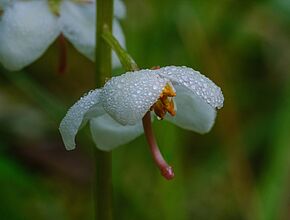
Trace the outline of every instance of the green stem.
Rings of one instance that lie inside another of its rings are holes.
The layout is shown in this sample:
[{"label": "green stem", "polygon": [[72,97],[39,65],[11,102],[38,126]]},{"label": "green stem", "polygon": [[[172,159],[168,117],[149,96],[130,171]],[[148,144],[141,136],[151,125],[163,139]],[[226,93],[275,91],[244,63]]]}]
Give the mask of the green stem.
[{"label": "green stem", "polygon": [[[95,172],[96,170],[95,179],[95,191],[94,195],[95,201],[95,219],[102,220],[113,220],[112,207],[112,152],[107,152],[101,151],[96,148],[94,149],[95,159]],[[104,41],[102,37],[103,27],[105,26],[110,32],[112,29],[113,5],[113,0],[97,0],[96,8],[97,12],[97,16],[96,49],[96,84],[98,88],[104,85],[106,78],[109,78],[111,75],[111,49],[109,45]]]},{"label": "green stem", "polygon": [[134,60],[120,44],[116,38],[112,35],[112,33],[107,26],[104,26],[103,31],[102,37],[111,47],[116,53],[124,69],[128,71],[135,71],[139,69],[138,66]]},{"label": "green stem", "polygon": [[111,33],[112,29],[112,19],[113,1],[111,0],[98,0],[97,3],[97,21],[96,44],[96,79],[97,87],[101,87],[104,85],[106,78],[110,77],[111,75],[111,49],[110,47],[102,37],[103,31],[105,26]]}]

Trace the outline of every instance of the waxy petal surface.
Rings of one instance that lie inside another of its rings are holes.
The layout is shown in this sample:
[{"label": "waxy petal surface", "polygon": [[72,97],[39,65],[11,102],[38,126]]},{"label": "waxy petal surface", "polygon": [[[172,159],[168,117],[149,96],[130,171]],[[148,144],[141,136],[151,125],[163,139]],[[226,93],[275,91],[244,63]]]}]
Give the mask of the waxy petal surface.
[{"label": "waxy petal surface", "polygon": [[151,106],[156,102],[168,80],[164,79],[157,74],[156,74],[154,70],[139,70],[141,71],[129,72],[117,77],[114,77],[106,83],[102,91],[101,97],[104,108],[109,115],[118,122],[123,125],[133,125],[140,121],[147,111],[149,111]]},{"label": "waxy petal surface", "polygon": [[213,108],[217,108],[218,109],[222,108],[224,99],[221,89],[209,79],[197,71],[196,71],[191,68],[187,67],[167,66],[156,70],[159,75],[170,80],[172,82],[173,86],[178,85],[182,86],[188,89],[203,101],[208,104]]},{"label": "waxy petal surface", "polygon": [[[64,1],[61,6],[61,13],[59,22],[63,33],[70,41],[79,52],[83,54],[88,58],[93,61],[95,60],[95,52],[96,22],[95,3],[77,3],[68,1]],[[113,23],[113,34],[120,43],[122,47],[125,47],[125,37],[123,33],[122,29],[118,20],[114,18]],[[125,16],[125,7],[122,2],[118,0],[114,4],[118,6],[115,10],[115,14],[119,17]],[[120,66],[120,62],[113,51],[113,55],[112,64],[114,68]]]},{"label": "waxy petal surface", "polygon": [[121,19],[125,17],[126,15],[126,8],[124,2],[121,0],[114,0],[114,14],[116,18]]},{"label": "waxy petal surface", "polygon": [[95,13],[95,5],[92,3],[76,3],[69,1],[64,1],[61,6],[61,12],[59,20],[62,32],[69,40],[74,46],[77,50],[89,58],[89,59],[94,60],[95,52],[94,54],[95,48],[95,18],[96,20]]},{"label": "waxy petal surface", "polygon": [[176,93],[176,97],[174,98],[176,107],[176,115],[173,117],[167,114],[166,119],[171,122],[184,129],[194,131],[202,134],[208,132],[212,127],[215,121],[216,114],[216,110],[202,100],[188,89],[179,85],[175,85]]},{"label": "waxy petal surface", "polygon": [[111,150],[121,145],[123,145],[131,141],[143,133],[143,127],[141,121],[140,121],[134,125],[128,125],[124,126],[119,123],[112,118],[108,114],[104,114],[104,115],[92,119],[90,122],[91,133],[94,141],[97,147],[102,150],[107,151]]},{"label": "waxy petal surface", "polygon": [[11,0],[0,0],[0,10],[1,10],[8,6],[11,2]]},{"label": "waxy petal surface", "polygon": [[4,66],[6,68],[10,70],[18,70],[28,65],[40,57],[55,39],[59,35],[60,31],[57,20],[57,17],[50,12],[46,1],[15,1],[14,3],[5,8],[4,14],[0,17],[0,61]]},{"label": "waxy petal surface", "polygon": [[86,95],[84,96],[69,109],[66,115],[63,119],[60,125],[59,129],[63,139],[65,146],[67,150],[71,150],[75,148],[75,137],[77,133],[81,126],[85,124],[87,120],[91,119],[93,117],[97,117],[105,113],[101,105],[100,100],[100,95],[101,89],[97,89],[90,92]]}]

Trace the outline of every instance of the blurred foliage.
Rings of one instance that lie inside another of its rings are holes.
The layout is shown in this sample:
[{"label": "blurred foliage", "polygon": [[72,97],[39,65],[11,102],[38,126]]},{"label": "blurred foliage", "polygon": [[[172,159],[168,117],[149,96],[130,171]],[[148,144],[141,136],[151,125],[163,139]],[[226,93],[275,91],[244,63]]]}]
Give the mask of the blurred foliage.
[{"label": "blurred foliage", "polygon": [[[163,121],[155,122],[154,126],[158,141],[166,158],[173,164],[176,171],[176,179],[170,182],[164,181],[153,163],[144,136],[139,137],[133,142],[114,151],[113,159],[115,216],[117,220],[150,219],[182,220],[273,219],[285,220],[290,218],[290,168],[290,99],[290,4],[288,0],[240,1],[223,0],[219,1],[162,0],[126,1],[127,9],[127,17],[122,23],[127,41],[127,49],[140,67],[162,66],[171,64],[191,66],[205,74],[222,87],[225,97],[225,105],[218,115],[215,127],[211,133],[203,136],[180,129]],[[68,46],[68,68],[65,74],[59,75],[57,71],[59,47],[55,42],[42,58],[21,72],[10,73],[2,68],[0,76],[0,213],[1,219],[17,220],[28,219],[92,219],[92,199],[90,193],[92,176],[91,153],[92,144],[86,128],[77,138],[78,148],[75,152],[65,152],[58,131],[58,125],[67,108],[85,92],[94,88],[94,65],[75,51],[71,45]],[[123,69],[117,69],[114,74],[122,73]]]}]

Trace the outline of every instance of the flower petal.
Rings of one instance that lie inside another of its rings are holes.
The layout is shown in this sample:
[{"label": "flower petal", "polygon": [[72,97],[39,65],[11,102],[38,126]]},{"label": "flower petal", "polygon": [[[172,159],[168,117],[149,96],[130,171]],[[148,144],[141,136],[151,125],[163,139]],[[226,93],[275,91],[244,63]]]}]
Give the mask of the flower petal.
[{"label": "flower petal", "polygon": [[199,73],[199,72],[187,67],[167,66],[169,67],[164,67],[156,70],[159,75],[166,78],[170,80],[174,86],[176,85],[180,85],[188,89],[203,101],[211,106],[211,107],[220,109],[223,105],[224,98],[221,89],[216,85],[209,79],[203,75]]},{"label": "flower petal", "polygon": [[101,116],[90,120],[91,133],[94,141],[97,147],[102,150],[108,151],[113,149],[114,148],[127,143],[131,141],[143,133],[143,129],[141,121],[134,125],[128,125],[124,126],[120,124],[113,119],[107,114],[105,114]]},{"label": "flower petal", "polygon": [[71,42],[77,50],[89,58],[89,59],[94,60],[95,40],[95,3],[77,3],[70,1],[63,1],[62,6],[61,4],[60,21],[61,29],[63,33]]},{"label": "flower petal", "polygon": [[0,11],[6,7],[11,3],[11,0],[0,0]]},{"label": "flower petal", "polygon": [[141,71],[129,72],[117,77],[114,77],[106,83],[102,91],[101,96],[102,103],[104,108],[111,117],[123,125],[133,125],[140,121],[147,111],[149,111],[151,106],[156,102],[168,80],[162,78],[152,70],[139,70]]},{"label": "flower petal", "polygon": [[216,115],[216,110],[201,99],[195,94],[188,89],[180,85],[175,85],[174,87],[176,91],[176,96],[174,99],[176,106],[177,110],[175,116],[166,116],[166,119],[179,126],[182,128],[200,133],[205,133],[209,131],[212,127],[214,123]]},{"label": "flower petal", "polygon": [[10,6],[6,7],[4,12],[0,19],[0,61],[7,69],[14,70],[18,70],[28,65],[40,57],[59,34],[59,29],[56,17],[50,12],[46,1],[16,1]]},{"label": "flower petal", "polygon": [[[96,33],[95,24],[96,17],[95,11],[95,7],[94,3],[78,3],[68,1],[64,1],[61,6],[61,12],[60,21],[61,29],[63,33],[71,42],[78,51],[83,54],[87,57],[93,62],[95,58],[95,31]],[[123,47],[125,47],[125,38],[121,27],[118,20],[114,19],[113,24],[113,33]],[[116,55],[113,55],[113,68],[121,65]]]},{"label": "flower petal", "polygon": [[115,0],[114,3],[114,14],[116,18],[121,19],[125,17],[126,15],[126,8],[124,2],[121,0]]},{"label": "flower petal", "polygon": [[66,148],[67,150],[71,150],[75,148],[75,137],[80,127],[86,123],[88,119],[102,115],[104,112],[100,102],[100,95],[101,89],[97,89],[90,92],[86,95],[84,96],[71,107],[68,111],[66,115],[63,119],[60,125],[59,129]]}]

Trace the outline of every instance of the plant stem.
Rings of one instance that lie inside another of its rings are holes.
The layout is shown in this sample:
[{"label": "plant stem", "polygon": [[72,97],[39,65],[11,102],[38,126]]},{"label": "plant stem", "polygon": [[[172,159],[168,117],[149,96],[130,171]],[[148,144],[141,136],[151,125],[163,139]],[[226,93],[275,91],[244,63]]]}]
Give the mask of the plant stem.
[{"label": "plant stem", "polygon": [[[101,151],[94,147],[95,161],[95,186],[94,194],[95,204],[95,219],[102,220],[113,220],[112,207],[112,152],[107,152]],[[111,49],[109,45],[104,41],[102,37],[103,28],[105,25],[109,32],[112,30],[113,3],[113,0],[97,0],[96,8],[97,14],[96,44],[96,86],[101,87],[105,82],[105,80],[111,76]]]},{"label": "plant stem", "polygon": [[115,52],[117,55],[123,67],[126,71],[134,71],[139,70],[138,66],[134,60],[120,44],[117,39],[113,36],[111,30],[110,32],[107,26],[104,26],[102,36],[104,39],[111,47]]}]

